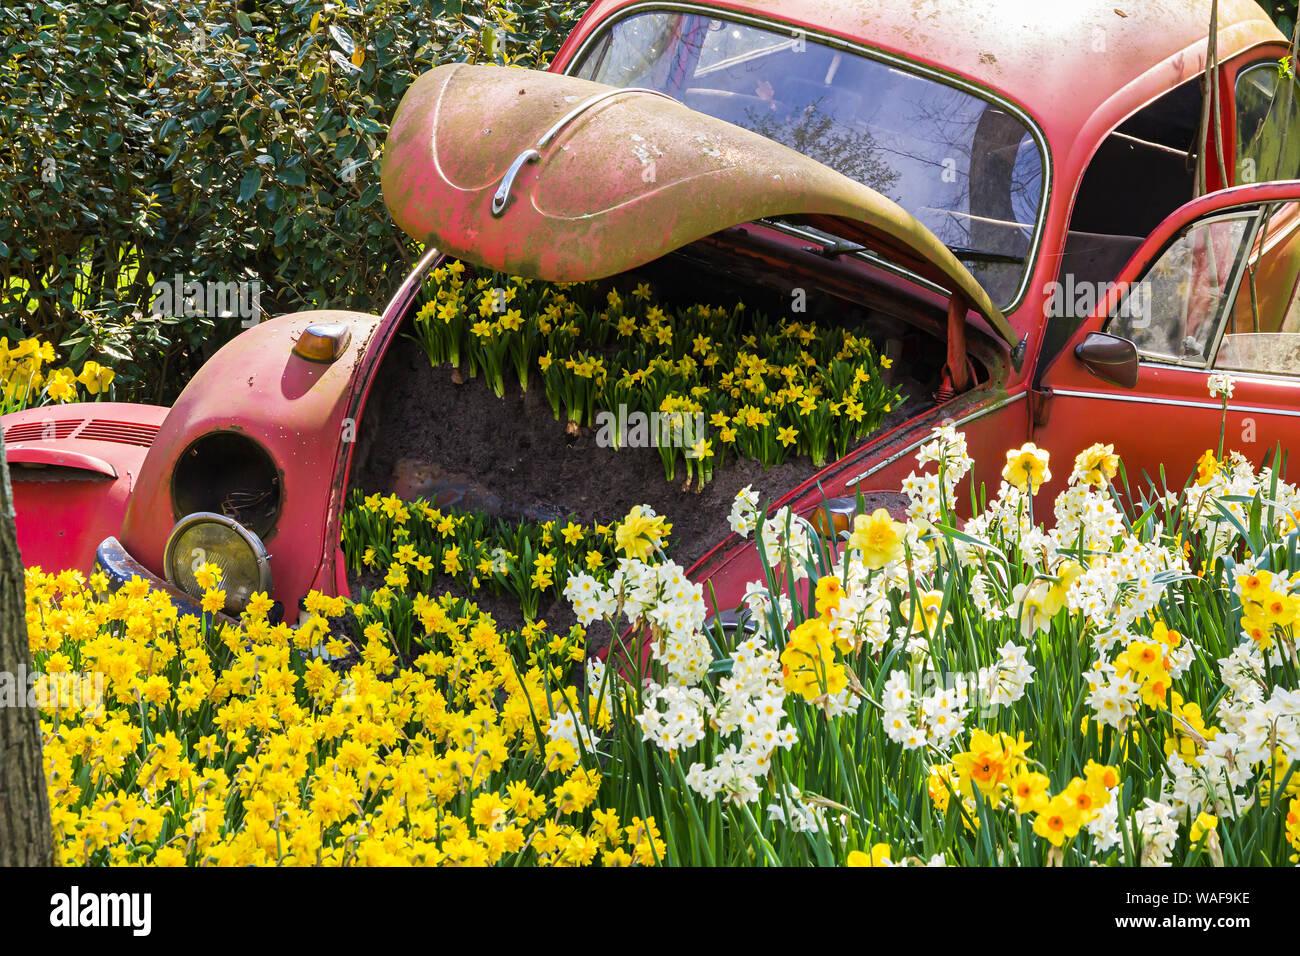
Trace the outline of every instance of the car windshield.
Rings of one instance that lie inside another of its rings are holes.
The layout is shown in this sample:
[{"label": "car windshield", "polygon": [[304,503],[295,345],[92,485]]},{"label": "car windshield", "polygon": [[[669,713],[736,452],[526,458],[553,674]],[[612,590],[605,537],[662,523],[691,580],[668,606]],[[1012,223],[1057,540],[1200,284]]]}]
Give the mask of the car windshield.
[{"label": "car windshield", "polygon": [[823,45],[797,31],[785,33],[696,14],[654,11],[619,19],[588,45],[573,73],[608,85],[652,88],[669,94],[691,108],[776,140],[891,198],[929,228],[962,261],[1000,307],[1017,300],[1031,253],[1042,199],[1042,156],[1025,124],[1005,108],[943,83],[877,60]]}]

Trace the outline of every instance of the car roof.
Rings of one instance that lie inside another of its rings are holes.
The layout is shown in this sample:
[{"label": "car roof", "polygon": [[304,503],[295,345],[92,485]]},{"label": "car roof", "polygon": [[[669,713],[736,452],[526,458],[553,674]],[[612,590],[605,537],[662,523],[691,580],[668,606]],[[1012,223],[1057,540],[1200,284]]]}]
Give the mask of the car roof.
[{"label": "car roof", "polygon": [[[1099,111],[1122,118],[1164,91],[1203,71],[1212,0],[707,0],[698,4],[664,4],[679,9],[695,6],[722,9],[803,26],[922,62],[986,86],[1025,108],[1044,129],[1056,152],[1072,141]],[[1219,57],[1225,59],[1259,43],[1285,39],[1255,0],[1219,0]],[[657,6],[645,0],[605,0],[594,4],[585,23],[594,24],[623,8]]]}]

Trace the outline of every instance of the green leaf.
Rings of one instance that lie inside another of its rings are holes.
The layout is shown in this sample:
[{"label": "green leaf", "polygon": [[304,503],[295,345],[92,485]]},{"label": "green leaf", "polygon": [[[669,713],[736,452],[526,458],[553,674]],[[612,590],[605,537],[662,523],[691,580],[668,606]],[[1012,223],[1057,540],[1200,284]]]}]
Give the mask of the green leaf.
[{"label": "green leaf", "polygon": [[346,72],[350,74],[360,73],[359,68],[346,56],[336,50],[330,50],[330,59],[339,67]]},{"label": "green leaf", "polygon": [[246,202],[260,189],[262,182],[261,172],[255,168],[249,168],[245,173],[240,183],[238,200],[241,204]]},{"label": "green leaf", "polygon": [[355,51],[356,47],[355,42],[349,32],[343,27],[332,23],[329,27],[329,32],[334,41],[340,48],[346,56],[351,57]]}]

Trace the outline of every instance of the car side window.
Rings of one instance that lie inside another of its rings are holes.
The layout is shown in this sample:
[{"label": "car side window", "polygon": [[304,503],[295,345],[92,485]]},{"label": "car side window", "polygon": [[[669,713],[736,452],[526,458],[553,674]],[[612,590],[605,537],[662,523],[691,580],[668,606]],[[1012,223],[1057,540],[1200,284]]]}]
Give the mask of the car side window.
[{"label": "car side window", "polygon": [[1284,73],[1275,60],[1242,69],[1237,79],[1235,92],[1237,134],[1236,138],[1237,184],[1300,178],[1300,98],[1296,78],[1288,72]]},{"label": "car side window", "polygon": [[[1169,215],[1195,196],[1193,157],[1204,103],[1199,79],[1191,78],[1128,118],[1106,137],[1091,160],[1081,180],[1068,227],[1056,281],[1062,288],[1096,288],[1113,280],[1145,239]],[[1048,360],[1060,351],[1096,303],[1091,296],[1081,299],[1063,294],[1045,326],[1042,359]]]},{"label": "car side window", "polygon": [[1247,264],[1214,361],[1215,369],[1285,375],[1300,375],[1300,249],[1300,203],[1281,203],[1265,209]]},{"label": "car side window", "polygon": [[1254,209],[1197,221],[1184,229],[1140,279],[1128,289],[1107,331],[1135,342],[1143,361],[1206,368],[1217,345],[1222,321],[1231,303],[1231,296],[1246,259],[1245,250],[1259,212]]}]

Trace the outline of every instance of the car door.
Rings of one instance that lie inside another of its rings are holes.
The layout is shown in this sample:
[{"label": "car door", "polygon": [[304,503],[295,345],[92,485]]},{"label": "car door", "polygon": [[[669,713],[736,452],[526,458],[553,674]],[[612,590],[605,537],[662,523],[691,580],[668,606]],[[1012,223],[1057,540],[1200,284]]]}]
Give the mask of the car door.
[{"label": "car door", "polygon": [[[1054,478],[1049,494],[1063,486],[1075,454],[1095,441],[1114,445],[1131,479],[1167,473],[1170,487],[1179,487],[1206,449],[1217,450],[1223,425],[1224,451],[1240,451],[1258,465],[1278,446],[1286,453],[1300,435],[1300,180],[1238,187],[1213,193],[1180,207],[1147,238],[1093,311],[1039,379],[1034,428],[1035,441],[1052,453]],[[1225,418],[1220,398],[1209,394],[1210,377],[1218,371],[1235,380]]]}]

